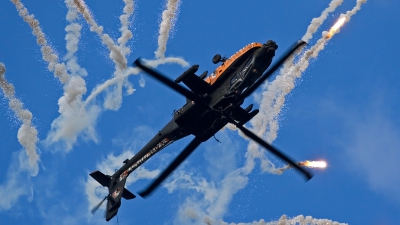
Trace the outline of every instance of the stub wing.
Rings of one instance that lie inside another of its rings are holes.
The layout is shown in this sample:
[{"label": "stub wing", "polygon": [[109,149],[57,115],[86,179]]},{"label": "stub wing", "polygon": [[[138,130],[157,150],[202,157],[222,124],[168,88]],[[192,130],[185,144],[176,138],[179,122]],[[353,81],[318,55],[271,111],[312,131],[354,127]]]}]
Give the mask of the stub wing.
[{"label": "stub wing", "polygon": [[175,80],[175,83],[179,83],[182,82],[191,90],[196,94],[201,95],[207,93],[209,90],[210,86],[211,85],[206,82],[203,79],[207,73],[208,72],[204,72],[200,77],[195,74],[199,67],[198,65],[193,65]]},{"label": "stub wing", "polygon": [[198,77],[198,76],[194,74],[190,74],[190,75],[186,77],[186,79],[182,81],[185,85],[195,93],[201,95],[206,93],[209,91],[210,85],[202,79]]},{"label": "stub wing", "polygon": [[243,125],[253,118],[253,117],[259,113],[259,110],[257,109],[251,111],[252,107],[252,105],[244,109],[240,107],[236,107],[236,108],[232,110],[232,114],[231,115],[233,119],[237,121],[239,125]]}]

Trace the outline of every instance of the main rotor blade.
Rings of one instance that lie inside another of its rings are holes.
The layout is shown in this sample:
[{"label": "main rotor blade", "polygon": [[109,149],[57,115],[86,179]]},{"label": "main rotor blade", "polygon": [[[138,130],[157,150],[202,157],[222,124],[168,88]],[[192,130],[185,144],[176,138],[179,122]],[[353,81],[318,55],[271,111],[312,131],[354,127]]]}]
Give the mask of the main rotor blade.
[{"label": "main rotor blade", "polygon": [[189,99],[199,103],[204,103],[203,99],[187,89],[177,84],[168,78],[164,75],[151,68],[148,67],[143,64],[141,58],[137,58],[134,62],[135,65],[154,78],[158,80],[184,96]]},{"label": "main rotor blade", "polygon": [[246,98],[254,92],[260,85],[278,69],[298,48],[308,43],[304,42],[306,41],[300,40],[293,46],[291,50],[287,51],[274,65],[262,76],[250,87],[242,93],[241,98],[244,99]]},{"label": "main rotor blade", "polygon": [[109,196],[106,196],[103,200],[94,207],[91,211],[92,214],[95,214],[102,204],[107,198]]},{"label": "main rotor blade", "polygon": [[156,180],[152,182],[150,186],[148,186],[148,188],[138,194],[144,198],[152,193],[169,175],[187,158],[201,143],[201,142],[200,138],[196,137],[191,141],[179,155],[175,159],[159,176]]},{"label": "main rotor blade", "polygon": [[289,164],[294,168],[300,172],[306,177],[307,181],[311,179],[313,175],[309,172],[297,164],[291,159],[285,155],[277,149],[272,146],[253,133],[249,130],[242,126],[237,126],[245,135],[252,139],[260,145],[262,146],[281,159],[285,161]]}]

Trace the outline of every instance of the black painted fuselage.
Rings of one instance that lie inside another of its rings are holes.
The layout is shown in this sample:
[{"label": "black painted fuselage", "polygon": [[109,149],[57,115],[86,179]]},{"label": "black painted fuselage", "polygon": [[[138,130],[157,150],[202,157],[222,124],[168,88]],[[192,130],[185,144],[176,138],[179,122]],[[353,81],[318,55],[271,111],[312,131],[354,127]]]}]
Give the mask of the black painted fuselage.
[{"label": "black painted fuselage", "polygon": [[274,41],[269,41],[265,44],[253,43],[244,47],[232,56],[224,61],[210,76],[206,77],[207,71],[199,76],[194,73],[199,69],[197,65],[190,68],[177,78],[176,83],[182,82],[195,94],[200,97],[203,102],[199,105],[195,100],[187,99],[185,105],[179,109],[175,111],[173,117],[169,123],[163,128],[135,155],[130,159],[124,162],[125,164],[116,172],[111,176],[108,185],[110,195],[107,206],[106,219],[107,221],[116,215],[118,209],[121,203],[121,197],[123,193],[125,181],[128,175],[155,154],[173,142],[192,134],[203,142],[209,139],[229,122],[226,115],[243,125],[257,114],[258,110],[251,111],[252,105],[244,109],[241,106],[244,100],[239,97],[243,91],[251,86],[263,73],[269,66],[274,56],[277,46]]}]

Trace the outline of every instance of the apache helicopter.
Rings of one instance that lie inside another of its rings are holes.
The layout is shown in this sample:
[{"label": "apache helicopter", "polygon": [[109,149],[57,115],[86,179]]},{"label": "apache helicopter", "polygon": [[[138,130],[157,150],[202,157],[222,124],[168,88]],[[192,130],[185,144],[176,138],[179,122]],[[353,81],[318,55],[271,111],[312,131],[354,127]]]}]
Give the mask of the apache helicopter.
[{"label": "apache helicopter", "polygon": [[[264,44],[254,43],[247,45],[228,58],[222,57],[218,54],[213,57],[212,62],[216,64],[222,62],[211,75],[207,77],[207,71],[198,76],[194,73],[198,70],[199,65],[194,65],[177,78],[174,82],[165,76],[143,64],[140,58],[133,63],[142,70],[179,93],[186,97],[186,105],[173,112],[173,119],[162,129],[135,155],[130,160],[126,159],[123,166],[112,175],[106,175],[97,170],[89,174],[104,187],[108,187],[109,193],[92,211],[93,214],[107,198],[106,220],[108,221],[116,215],[121,204],[121,197],[128,200],[137,197],[124,188],[128,175],[155,154],[173,142],[190,135],[196,136],[162,173],[143,191],[139,193],[140,197],[145,197],[152,193],[199,145],[215,135],[220,130],[229,123],[233,124],[248,137],[287,163],[295,169],[304,174],[307,180],[311,179],[312,175],[288,157],[243,126],[258,113],[258,109],[252,110],[253,104],[245,108],[240,107],[245,98],[252,94],[273,72],[277,70],[294,51],[306,43],[302,40],[297,43],[265,73],[275,55],[275,51],[278,47],[274,41],[270,40]],[[180,82],[184,83],[190,90],[179,85]]]}]

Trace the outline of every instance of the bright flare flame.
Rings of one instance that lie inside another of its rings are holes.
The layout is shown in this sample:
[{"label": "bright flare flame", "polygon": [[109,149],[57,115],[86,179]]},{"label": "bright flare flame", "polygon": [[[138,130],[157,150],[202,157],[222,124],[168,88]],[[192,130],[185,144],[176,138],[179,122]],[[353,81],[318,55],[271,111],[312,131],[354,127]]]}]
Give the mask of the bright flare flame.
[{"label": "bright flare flame", "polygon": [[327,38],[331,38],[337,31],[339,29],[342,27],[346,20],[346,17],[343,17],[339,19],[329,31],[326,37]]},{"label": "bright flare flame", "polygon": [[305,162],[300,162],[299,164],[300,166],[304,166],[314,168],[326,168],[327,164],[325,161],[303,161]]}]

